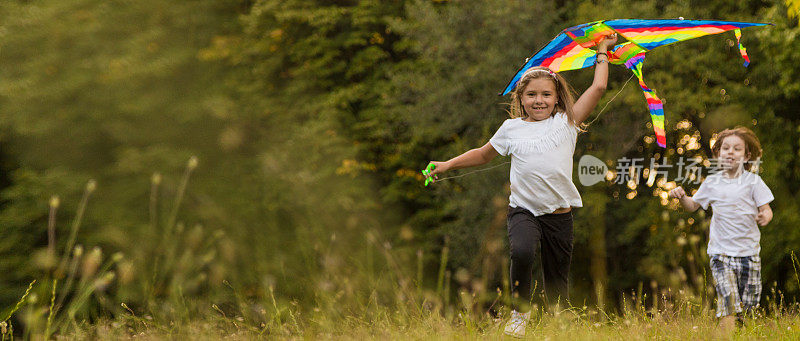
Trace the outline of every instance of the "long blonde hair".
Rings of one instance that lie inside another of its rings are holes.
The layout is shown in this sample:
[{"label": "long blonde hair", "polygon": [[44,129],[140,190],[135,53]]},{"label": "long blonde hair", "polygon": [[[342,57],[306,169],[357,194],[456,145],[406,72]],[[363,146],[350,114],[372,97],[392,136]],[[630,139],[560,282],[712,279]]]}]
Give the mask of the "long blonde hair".
[{"label": "long blonde hair", "polygon": [[553,115],[558,112],[564,112],[567,116],[569,121],[573,126],[577,126],[574,118],[573,107],[575,102],[574,91],[565,79],[560,74],[556,73],[545,67],[537,66],[527,70],[520,79],[511,95],[511,102],[509,105],[508,111],[511,118],[526,118],[528,116],[523,107],[521,99],[524,91],[530,81],[534,79],[545,78],[553,81],[556,89],[557,101]]}]

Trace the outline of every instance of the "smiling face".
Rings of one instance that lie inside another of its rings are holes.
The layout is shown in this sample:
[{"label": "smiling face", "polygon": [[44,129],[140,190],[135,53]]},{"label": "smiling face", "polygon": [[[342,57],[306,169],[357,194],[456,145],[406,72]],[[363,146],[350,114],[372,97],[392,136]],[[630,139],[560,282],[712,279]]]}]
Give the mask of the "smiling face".
[{"label": "smiling face", "polygon": [[725,137],[721,142],[718,158],[722,169],[730,173],[735,173],[742,167],[743,163],[749,160],[749,154],[747,150],[745,141],[740,137],[736,135],[730,135]]},{"label": "smiling face", "polygon": [[556,91],[556,85],[552,79],[545,77],[541,77],[530,80],[522,93],[521,99],[521,103],[528,116],[526,120],[533,121],[538,121],[546,119],[553,114],[558,98]]}]

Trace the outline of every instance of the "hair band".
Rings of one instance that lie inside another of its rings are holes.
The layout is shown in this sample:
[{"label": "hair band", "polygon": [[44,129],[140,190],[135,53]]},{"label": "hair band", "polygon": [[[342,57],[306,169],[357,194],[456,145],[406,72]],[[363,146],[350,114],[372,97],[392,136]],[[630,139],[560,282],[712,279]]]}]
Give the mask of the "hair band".
[{"label": "hair band", "polygon": [[525,72],[525,74],[520,78],[523,78],[527,76],[529,74],[531,74],[535,72],[545,72],[549,74],[552,78],[557,80],[556,75],[553,71],[548,68],[540,69],[534,69],[532,68]]}]

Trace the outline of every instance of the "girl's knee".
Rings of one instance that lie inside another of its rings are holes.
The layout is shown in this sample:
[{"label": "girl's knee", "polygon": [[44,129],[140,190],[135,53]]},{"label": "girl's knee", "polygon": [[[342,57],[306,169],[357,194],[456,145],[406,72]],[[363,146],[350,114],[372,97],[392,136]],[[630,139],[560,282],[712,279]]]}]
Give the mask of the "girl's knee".
[{"label": "girl's knee", "polygon": [[523,264],[533,263],[533,260],[535,251],[533,248],[521,247],[516,248],[511,248],[511,260],[518,264],[522,263]]}]

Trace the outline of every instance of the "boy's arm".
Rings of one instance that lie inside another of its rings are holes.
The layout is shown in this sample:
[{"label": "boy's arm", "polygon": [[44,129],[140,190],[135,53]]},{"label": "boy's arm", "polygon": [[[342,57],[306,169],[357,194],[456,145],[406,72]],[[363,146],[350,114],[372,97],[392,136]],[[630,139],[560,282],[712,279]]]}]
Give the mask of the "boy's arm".
[{"label": "boy's arm", "polygon": [[686,195],[685,190],[679,186],[669,192],[669,196],[674,198],[678,198],[680,203],[687,211],[691,212],[695,211],[702,206],[691,198],[691,196]]},{"label": "boy's arm", "polygon": [[684,197],[680,198],[679,199],[679,200],[681,204],[687,211],[692,212],[696,211],[697,209],[701,207],[701,205],[694,201],[691,196],[685,195]]},{"label": "boy's arm", "polygon": [[765,226],[772,220],[773,214],[773,213],[769,204],[765,204],[763,205],[758,207],[758,214],[756,219],[757,223],[761,226]]}]

